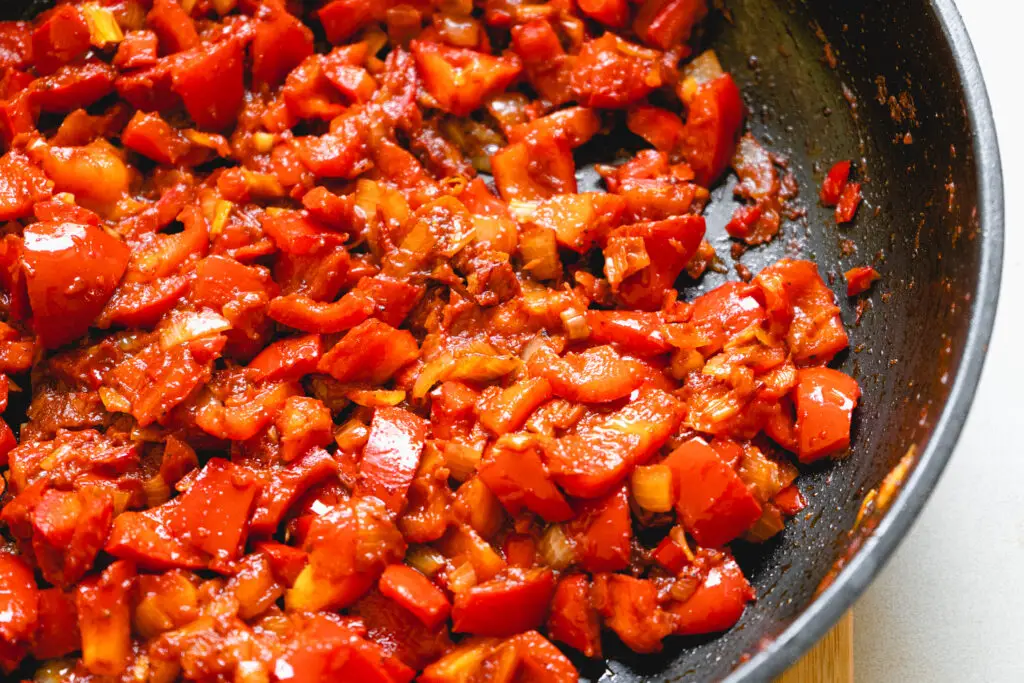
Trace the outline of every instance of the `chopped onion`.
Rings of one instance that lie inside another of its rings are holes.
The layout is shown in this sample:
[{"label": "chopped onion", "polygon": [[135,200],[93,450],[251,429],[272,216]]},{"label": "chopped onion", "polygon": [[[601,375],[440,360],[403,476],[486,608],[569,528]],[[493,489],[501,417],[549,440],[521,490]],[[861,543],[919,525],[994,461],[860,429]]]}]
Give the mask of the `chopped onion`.
[{"label": "chopped onion", "polygon": [[540,201],[528,201],[516,199],[511,199],[508,203],[508,207],[509,211],[516,220],[521,223],[528,222],[532,220],[540,204]]},{"label": "chopped onion", "polygon": [[459,594],[471,588],[477,584],[477,578],[475,570],[471,562],[467,561],[450,570],[447,574],[446,579],[447,586],[452,593]]},{"label": "chopped onion", "polygon": [[147,507],[155,507],[165,502],[170,499],[171,490],[167,483],[159,473],[143,482],[143,491],[146,498]]},{"label": "chopped onion", "polygon": [[349,453],[357,451],[363,447],[367,440],[369,435],[369,428],[364,422],[353,418],[344,423],[335,433],[334,438],[336,443],[341,451]]},{"label": "chopped onion", "polygon": [[555,231],[550,228],[538,226],[530,226],[523,230],[520,239],[520,251],[524,263],[523,269],[529,271],[537,280],[555,280],[561,275],[561,262],[558,252]]},{"label": "chopped onion", "polygon": [[124,35],[113,13],[107,8],[94,3],[86,3],[80,8],[85,17],[89,28],[91,44],[98,48],[103,48],[111,44],[119,43],[124,40]]},{"label": "chopped onion", "polygon": [[544,564],[557,571],[564,570],[576,562],[576,551],[575,544],[566,534],[564,528],[561,524],[551,524],[540,539],[538,549]]},{"label": "chopped onion", "polygon": [[358,405],[366,407],[380,407],[395,406],[404,401],[407,393],[403,390],[376,390],[352,389],[345,393],[347,398]]},{"label": "chopped onion", "polygon": [[676,349],[671,356],[669,371],[673,378],[680,380],[684,379],[690,372],[701,370],[704,365],[704,358],[699,352],[693,349]]},{"label": "chopped onion", "polygon": [[467,353],[454,357],[449,353],[445,353],[430,361],[424,366],[414,385],[412,395],[414,399],[423,399],[435,384],[449,379],[468,380],[483,382],[495,380],[517,370],[521,365],[519,358],[503,355],[491,355],[483,353]]},{"label": "chopped onion", "polygon": [[446,565],[446,558],[438,551],[430,546],[422,545],[413,545],[408,550],[405,559],[406,563],[427,576],[432,577]]},{"label": "chopped onion", "polygon": [[584,313],[576,309],[567,309],[560,314],[560,316],[564,329],[571,340],[576,341],[587,339],[590,335],[591,331],[589,325],[586,320]]},{"label": "chopped onion", "polygon": [[231,329],[231,324],[222,316],[210,310],[204,310],[199,312],[190,312],[175,316],[161,332],[160,339],[160,348],[165,351],[188,342],[213,335]]},{"label": "chopped onion", "polygon": [[235,8],[237,4],[237,0],[212,0],[212,4],[216,12],[221,16],[223,16],[227,14]]},{"label": "chopped onion", "polygon": [[675,502],[673,494],[673,481],[671,469],[665,465],[658,464],[646,466],[639,466],[634,469],[631,480],[631,490],[634,498],[639,506],[645,510],[652,512],[664,513],[673,509]]},{"label": "chopped onion", "polygon": [[101,386],[98,391],[101,401],[108,412],[131,413],[131,402],[119,392],[114,389],[105,386]]},{"label": "chopped onion", "polygon": [[269,154],[273,149],[276,139],[274,134],[263,131],[258,131],[253,134],[252,138],[254,147],[259,154]]},{"label": "chopped onion", "polygon": [[232,202],[222,199],[217,199],[215,204],[213,220],[211,222],[211,235],[215,236],[220,234],[226,225],[234,206]]},{"label": "chopped onion", "polygon": [[452,478],[460,482],[468,480],[476,471],[482,458],[482,452],[467,445],[452,441],[444,444],[444,454],[445,464],[448,469]]}]

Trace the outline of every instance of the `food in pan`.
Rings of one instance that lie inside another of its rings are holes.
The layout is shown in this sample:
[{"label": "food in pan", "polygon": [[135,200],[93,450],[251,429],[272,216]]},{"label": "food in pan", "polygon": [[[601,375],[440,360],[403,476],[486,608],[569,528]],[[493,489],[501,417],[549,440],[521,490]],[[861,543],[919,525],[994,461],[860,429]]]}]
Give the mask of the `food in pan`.
[{"label": "food in pan", "polygon": [[[61,4],[28,22],[0,23],[0,218],[0,349],[4,551],[0,553],[0,664],[8,672],[38,669],[37,680],[469,682],[577,680],[571,657],[600,658],[609,637],[643,653],[660,651],[666,638],[728,630],[755,596],[729,545],[772,538],[806,504],[796,484],[799,465],[844,453],[859,392],[856,380],[827,366],[849,343],[834,297],[813,262],[787,259],[686,301],[675,286],[725,262],[704,237],[709,190],[732,168],[741,202],[726,229],[737,245],[756,246],[775,238],[798,192],[782,161],[744,129],[745,108],[739,88],[711,51],[693,53],[690,38],[708,11],[703,0],[439,1],[436,5],[333,0],[314,8],[278,0],[96,0]],[[820,198],[851,220],[861,197],[846,162],[830,171]],[[597,153],[601,191],[579,192],[579,158]],[[861,292],[878,276],[870,267],[847,273],[851,293]]]}]

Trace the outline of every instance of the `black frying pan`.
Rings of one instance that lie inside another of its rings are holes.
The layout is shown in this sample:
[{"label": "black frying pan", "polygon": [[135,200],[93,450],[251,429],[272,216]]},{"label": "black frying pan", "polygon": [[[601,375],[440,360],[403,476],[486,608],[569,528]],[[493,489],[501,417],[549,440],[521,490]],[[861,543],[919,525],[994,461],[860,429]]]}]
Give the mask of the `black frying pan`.
[{"label": "black frying pan", "polygon": [[[952,0],[725,0],[731,20],[713,17],[704,38],[739,82],[752,112],[748,125],[773,150],[787,155],[802,190],[806,219],[784,225],[784,237],[741,258],[753,272],[787,253],[816,259],[822,272],[833,277],[847,323],[854,322],[856,301],[844,297],[842,272],[853,265],[875,264],[882,276],[869,297],[872,307],[851,332],[853,350],[840,359],[844,369],[858,376],[865,396],[856,420],[852,454],[847,460],[816,466],[798,481],[811,505],[767,546],[737,548],[737,555],[760,595],[735,628],[720,637],[669,641],[661,656],[638,656],[610,646],[613,659],[600,665],[581,664],[581,672],[592,681],[611,682],[716,680],[761,681],[779,674],[833,625],[881,568],[920,511],[953,450],[977,385],[996,310],[1003,245],[1003,201],[999,154],[989,106],[976,58]],[[825,169],[840,158],[863,161],[866,200],[853,226],[841,229],[815,199]],[[862,501],[912,446],[918,454],[906,483],[872,534],[864,537],[849,534]],[[709,236],[722,256],[730,252],[723,228],[731,210],[731,182],[716,190],[708,214]],[[0,12],[13,19],[46,3],[0,0]],[[709,274],[689,295],[736,275]],[[858,252],[843,257],[840,240],[854,239]],[[834,70],[826,57],[826,40],[837,62]],[[834,580],[821,591],[822,581],[831,574]]]}]

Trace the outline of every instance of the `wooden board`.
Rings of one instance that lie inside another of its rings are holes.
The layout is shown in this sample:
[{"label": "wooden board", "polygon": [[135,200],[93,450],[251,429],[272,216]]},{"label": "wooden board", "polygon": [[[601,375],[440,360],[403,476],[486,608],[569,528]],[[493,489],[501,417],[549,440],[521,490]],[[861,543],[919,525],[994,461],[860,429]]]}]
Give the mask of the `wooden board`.
[{"label": "wooden board", "polygon": [[783,675],[777,679],[775,683],[853,683],[854,677],[853,648],[853,614],[850,610],[817,645]]}]

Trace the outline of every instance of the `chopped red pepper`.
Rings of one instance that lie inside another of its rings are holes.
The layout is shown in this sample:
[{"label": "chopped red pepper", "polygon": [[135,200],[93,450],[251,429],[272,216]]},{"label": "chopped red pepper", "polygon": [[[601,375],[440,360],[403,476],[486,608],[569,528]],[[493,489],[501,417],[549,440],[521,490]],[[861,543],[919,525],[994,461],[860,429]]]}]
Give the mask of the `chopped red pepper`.
[{"label": "chopped red pepper", "polygon": [[844,188],[848,183],[851,167],[851,162],[847,160],[837,162],[832,166],[823,182],[820,194],[821,203],[827,206],[836,206],[840,201]]},{"label": "chopped red pepper", "polygon": [[853,220],[862,199],[861,186],[860,182],[848,182],[843,188],[840,198],[835,210],[835,215],[837,223],[841,224],[850,222]]},{"label": "chopped red pepper", "polygon": [[847,296],[856,296],[869,290],[874,282],[882,277],[873,267],[867,266],[860,266],[846,271],[844,275],[847,282]]},{"label": "chopped red pepper", "polygon": [[395,564],[386,568],[380,579],[379,588],[382,594],[394,600],[411,612],[428,628],[434,628],[447,619],[450,609],[450,604],[442,591],[416,570],[401,564]]},{"label": "chopped red pepper", "polygon": [[806,368],[798,371],[794,400],[796,408],[799,445],[797,453],[801,462],[810,462],[844,449],[849,445],[853,411],[860,397],[860,390],[857,381],[840,371],[827,368]]}]

